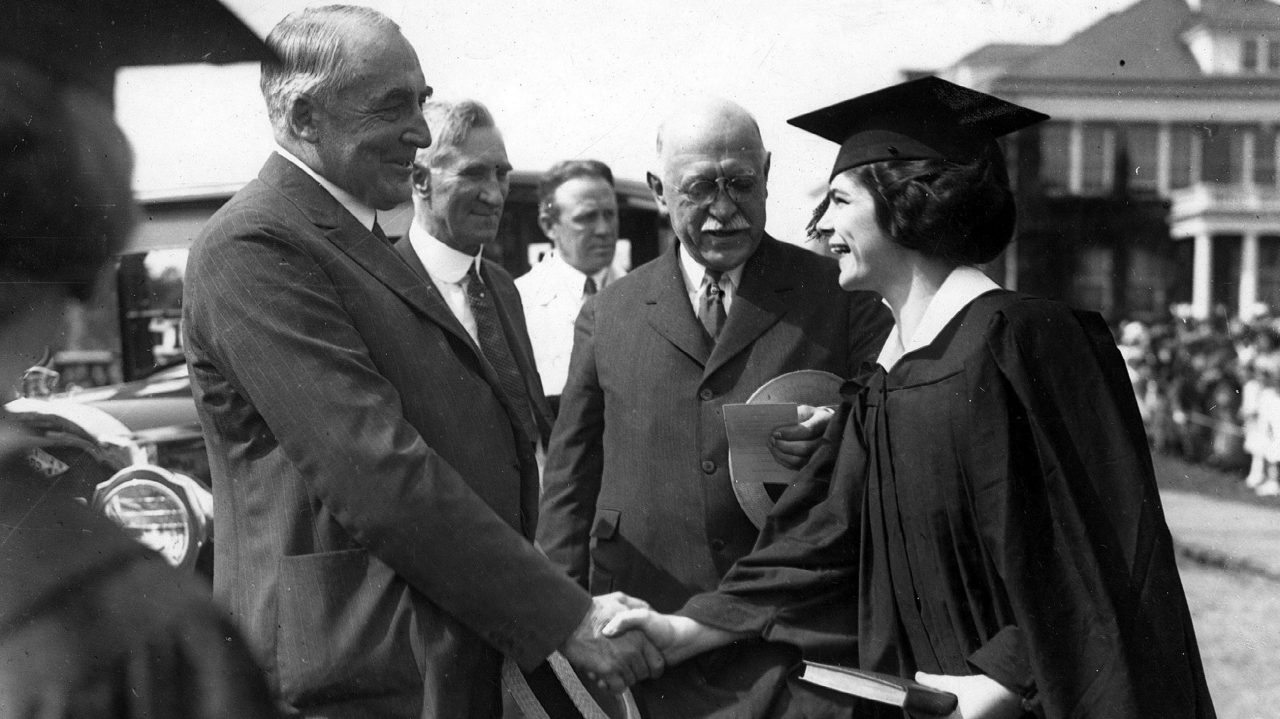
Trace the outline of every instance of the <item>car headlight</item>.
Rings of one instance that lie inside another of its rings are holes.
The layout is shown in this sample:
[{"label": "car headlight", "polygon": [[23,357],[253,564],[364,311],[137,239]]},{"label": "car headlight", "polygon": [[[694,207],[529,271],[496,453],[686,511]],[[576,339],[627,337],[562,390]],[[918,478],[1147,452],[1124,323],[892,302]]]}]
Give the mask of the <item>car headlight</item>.
[{"label": "car headlight", "polygon": [[208,538],[210,507],[208,491],[192,478],[153,466],[131,466],[120,471],[98,486],[94,496],[94,509],[123,527],[135,539],[160,553],[173,567],[186,568],[193,565],[201,547]]}]

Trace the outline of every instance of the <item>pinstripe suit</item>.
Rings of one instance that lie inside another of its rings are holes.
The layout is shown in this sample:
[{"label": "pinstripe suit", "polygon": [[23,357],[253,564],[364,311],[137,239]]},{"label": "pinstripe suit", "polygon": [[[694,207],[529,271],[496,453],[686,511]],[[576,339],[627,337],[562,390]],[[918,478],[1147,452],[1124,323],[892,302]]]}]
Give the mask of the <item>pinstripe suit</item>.
[{"label": "pinstripe suit", "polygon": [[[590,603],[588,595],[542,557],[529,541],[536,521],[537,474],[533,442],[510,417],[499,383],[433,286],[396,250],[374,237],[308,175],[276,154],[257,177],[212,218],[191,249],[184,298],[185,345],[213,472],[217,535],[214,591],[244,629],[283,699],[308,715],[339,716],[493,716],[497,712],[500,651],[531,670],[575,628]],[[486,262],[484,271],[537,406],[545,409],[514,284],[502,269]]]}]

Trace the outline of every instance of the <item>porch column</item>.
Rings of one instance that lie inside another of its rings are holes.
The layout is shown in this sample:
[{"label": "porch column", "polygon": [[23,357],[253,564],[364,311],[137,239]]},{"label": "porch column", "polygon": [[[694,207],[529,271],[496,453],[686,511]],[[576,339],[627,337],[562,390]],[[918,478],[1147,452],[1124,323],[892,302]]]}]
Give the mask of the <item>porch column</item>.
[{"label": "porch column", "polygon": [[1206,318],[1210,316],[1212,307],[1212,236],[1206,232],[1195,235],[1194,244],[1192,303],[1192,312],[1195,317]]},{"label": "porch column", "polygon": [[1256,230],[1248,230],[1243,235],[1240,264],[1241,274],[1238,303],[1240,319],[1251,320],[1254,315],[1254,306],[1258,298],[1258,288],[1259,238]]},{"label": "porch column", "polygon": [[1082,195],[1084,187],[1084,131],[1083,120],[1073,120],[1070,125],[1069,138],[1069,169],[1068,188],[1071,195]]},{"label": "porch column", "polygon": [[1157,166],[1156,170],[1158,194],[1162,197],[1168,197],[1172,187],[1171,177],[1172,169],[1171,165],[1172,159],[1172,139],[1171,124],[1167,121],[1163,121],[1158,124],[1157,137]]}]

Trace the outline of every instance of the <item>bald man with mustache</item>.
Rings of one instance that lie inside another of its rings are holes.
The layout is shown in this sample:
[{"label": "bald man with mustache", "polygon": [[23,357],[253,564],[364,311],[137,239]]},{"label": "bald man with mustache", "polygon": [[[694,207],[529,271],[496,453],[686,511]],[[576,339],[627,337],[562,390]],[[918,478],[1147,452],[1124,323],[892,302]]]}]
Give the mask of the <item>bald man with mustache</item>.
[{"label": "bald man with mustache", "polygon": [[[609,286],[586,303],[576,323],[573,354],[547,461],[537,540],[545,552],[594,595],[620,590],[649,602],[659,611],[673,611],[693,594],[713,589],[732,563],[752,548],[758,531],[739,506],[730,481],[722,406],[745,401],[764,382],[789,371],[814,368],[852,377],[863,360],[872,359],[888,332],[889,314],[872,294],[841,292],[834,261],[765,234],[769,155],[756,121],[744,108],[726,100],[707,100],[669,117],[658,131],[657,168],[647,176],[657,203],[668,211],[678,242],[666,253]],[[679,715],[663,703],[664,687],[643,681],[633,689],[646,716]]]}]

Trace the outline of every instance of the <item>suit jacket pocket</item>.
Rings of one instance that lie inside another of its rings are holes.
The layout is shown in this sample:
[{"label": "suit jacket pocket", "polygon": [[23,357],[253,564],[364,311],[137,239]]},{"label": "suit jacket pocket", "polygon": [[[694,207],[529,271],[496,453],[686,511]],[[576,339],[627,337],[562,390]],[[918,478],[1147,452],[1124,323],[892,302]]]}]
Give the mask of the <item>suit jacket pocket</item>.
[{"label": "suit jacket pocket", "polygon": [[410,634],[413,614],[407,586],[390,568],[360,549],[284,557],[281,561],[278,615],[277,661],[282,698],[296,707],[399,694],[421,694],[422,678],[411,647]]}]

